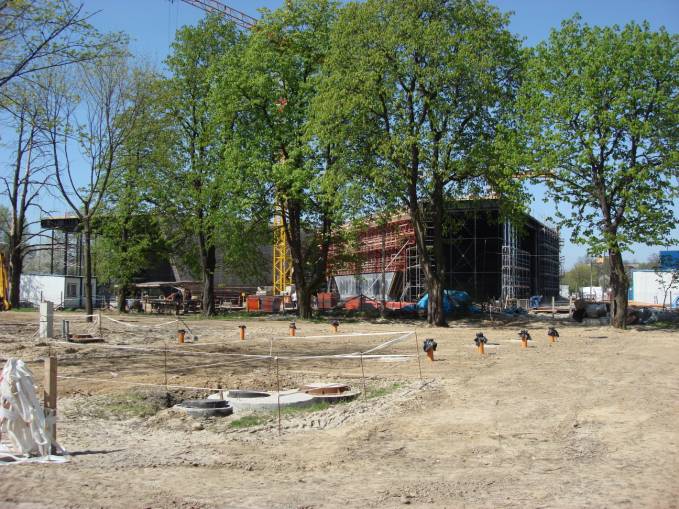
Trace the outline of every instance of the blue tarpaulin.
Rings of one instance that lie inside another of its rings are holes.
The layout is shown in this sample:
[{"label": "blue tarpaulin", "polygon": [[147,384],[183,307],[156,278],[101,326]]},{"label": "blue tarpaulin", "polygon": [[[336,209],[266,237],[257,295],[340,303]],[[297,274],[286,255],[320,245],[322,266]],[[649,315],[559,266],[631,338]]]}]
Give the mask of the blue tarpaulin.
[{"label": "blue tarpaulin", "polygon": [[660,263],[660,270],[671,270],[679,268],[679,250],[674,250],[672,251],[662,251],[659,253]]},{"label": "blue tarpaulin", "polygon": [[[471,298],[468,292],[448,289],[444,291],[443,306],[445,315],[451,315],[457,312],[471,311],[472,312],[477,311],[471,307]],[[427,310],[428,306],[428,292],[419,301],[416,307],[420,310]]]},{"label": "blue tarpaulin", "polygon": [[542,302],[544,296],[538,295],[535,296],[531,296],[529,300],[529,307],[531,308],[535,308],[539,307]]}]

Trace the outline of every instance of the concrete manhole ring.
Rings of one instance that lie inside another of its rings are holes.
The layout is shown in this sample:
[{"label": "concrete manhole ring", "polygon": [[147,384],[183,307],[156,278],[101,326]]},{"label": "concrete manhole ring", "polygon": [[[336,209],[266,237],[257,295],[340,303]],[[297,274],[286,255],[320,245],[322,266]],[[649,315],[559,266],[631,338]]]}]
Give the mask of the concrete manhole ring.
[{"label": "concrete manhole ring", "polygon": [[210,408],[224,408],[228,406],[228,401],[221,399],[196,399],[192,400],[187,400],[183,401],[180,405],[184,407],[197,408],[207,409]]},{"label": "concrete manhole ring", "polygon": [[[279,402],[281,407],[298,407],[310,405],[315,402],[313,396],[295,390],[276,392],[269,392],[249,390],[229,390],[227,393],[230,404],[236,412],[245,411],[258,411],[267,412],[272,411],[278,408]],[[208,396],[209,399],[219,399],[220,395],[218,393]]]},{"label": "concrete manhole ring", "polygon": [[231,398],[247,399],[256,398],[263,398],[270,397],[272,393],[262,391],[246,390],[229,390],[226,395]]},{"label": "concrete manhole ring", "polygon": [[222,417],[230,415],[233,413],[234,409],[229,403],[228,401],[221,399],[204,399],[200,400],[187,400],[174,407],[185,412],[189,415],[196,418],[213,417]]}]

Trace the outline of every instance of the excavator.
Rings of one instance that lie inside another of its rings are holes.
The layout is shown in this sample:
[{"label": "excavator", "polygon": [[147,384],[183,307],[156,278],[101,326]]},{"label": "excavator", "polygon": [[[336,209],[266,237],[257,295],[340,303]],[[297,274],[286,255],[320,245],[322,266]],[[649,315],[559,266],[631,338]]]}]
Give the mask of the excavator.
[{"label": "excavator", "polygon": [[7,267],[5,258],[4,254],[0,252],[0,311],[6,311],[11,309],[11,306],[9,296],[9,279]]}]

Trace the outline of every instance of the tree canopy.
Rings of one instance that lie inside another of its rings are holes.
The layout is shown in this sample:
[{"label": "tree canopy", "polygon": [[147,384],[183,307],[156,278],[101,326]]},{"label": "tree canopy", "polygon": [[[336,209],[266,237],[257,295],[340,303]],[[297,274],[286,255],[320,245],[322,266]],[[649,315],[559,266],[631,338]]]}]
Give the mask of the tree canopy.
[{"label": "tree canopy", "polygon": [[[429,321],[438,325],[446,324],[443,312],[443,276],[446,270],[442,235],[446,227],[446,203],[454,199],[483,195],[491,191],[500,196],[510,194],[514,197],[505,204],[520,204],[520,185],[514,180],[509,156],[511,145],[504,143],[510,136],[508,116],[519,81],[522,65],[519,40],[506,29],[508,17],[484,2],[426,0],[415,2],[392,2],[384,0],[369,0],[345,6],[333,30],[320,93],[315,102],[316,125],[321,139],[356,153],[356,158],[369,160],[362,174],[385,201],[408,209],[415,227],[419,260],[430,292]],[[433,239],[432,251],[424,241],[429,234]]]},{"label": "tree canopy", "polygon": [[325,0],[299,0],[272,12],[265,11],[262,19],[246,40],[242,53],[225,54],[217,73],[221,84],[215,91],[223,124],[232,119],[236,142],[230,148],[231,161],[241,169],[256,168],[259,176],[249,182],[267,193],[271,212],[275,209],[280,216],[292,259],[293,273],[301,315],[308,318],[311,313],[311,294],[325,281],[328,252],[334,230],[341,223],[344,212],[345,197],[341,191],[345,171],[341,171],[334,145],[318,140],[309,128],[310,106],[317,93],[318,81],[329,46],[329,34],[337,13],[338,3]]},{"label": "tree canopy", "polygon": [[557,215],[561,225],[573,228],[572,241],[586,245],[592,254],[609,253],[611,261],[611,284],[614,295],[612,324],[624,328],[626,314],[628,282],[621,256],[633,243],[666,244],[676,222],[671,205],[677,196],[679,115],[678,81],[679,77],[678,36],[669,34],[663,29],[652,31],[648,24],[631,23],[623,27],[591,27],[575,17],[564,22],[559,30],[552,31],[548,40],[536,46],[529,64],[519,103],[531,157],[528,163],[532,171],[547,178],[549,194],[555,201],[569,205],[570,211]]}]

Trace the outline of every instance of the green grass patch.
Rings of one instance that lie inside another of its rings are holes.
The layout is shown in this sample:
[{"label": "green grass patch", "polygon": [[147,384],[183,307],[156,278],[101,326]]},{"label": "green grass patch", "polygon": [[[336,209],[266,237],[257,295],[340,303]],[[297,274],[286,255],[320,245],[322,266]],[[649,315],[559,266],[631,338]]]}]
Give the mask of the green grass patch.
[{"label": "green grass patch", "polygon": [[655,328],[664,329],[679,329],[679,322],[675,321],[657,321],[649,324],[646,324]]},{"label": "green grass patch", "polygon": [[113,400],[106,406],[106,410],[113,415],[123,417],[149,417],[156,414],[162,407],[146,400],[138,395],[130,395],[130,396]]},{"label": "green grass patch", "polygon": [[326,402],[318,402],[311,405],[297,407],[293,406],[283,407],[281,409],[281,415],[297,415],[311,413],[320,411],[328,409],[331,405]]},{"label": "green grass patch", "polygon": [[402,383],[397,382],[388,386],[372,389],[368,389],[366,392],[366,398],[369,399],[383,397],[392,393],[402,387]]},{"label": "green grass patch", "polygon": [[229,423],[229,427],[236,429],[241,429],[258,426],[264,424],[270,419],[271,415],[260,415],[255,414],[251,415],[247,415],[234,420]]},{"label": "green grass patch", "polygon": [[91,397],[84,401],[80,402],[75,410],[75,415],[80,416],[85,416],[104,419],[117,419],[144,418],[151,417],[161,410],[169,406],[168,400],[166,394],[147,393],[132,391],[112,395]]}]

